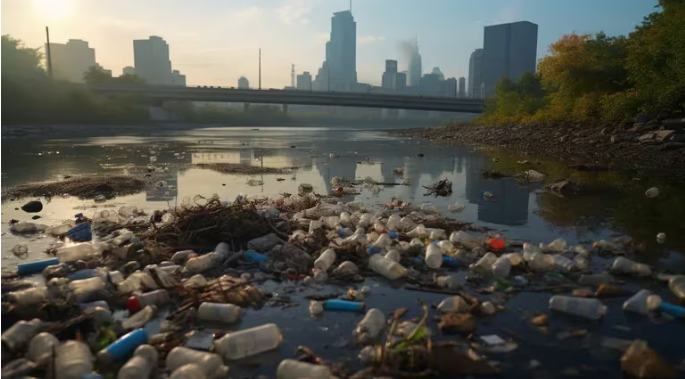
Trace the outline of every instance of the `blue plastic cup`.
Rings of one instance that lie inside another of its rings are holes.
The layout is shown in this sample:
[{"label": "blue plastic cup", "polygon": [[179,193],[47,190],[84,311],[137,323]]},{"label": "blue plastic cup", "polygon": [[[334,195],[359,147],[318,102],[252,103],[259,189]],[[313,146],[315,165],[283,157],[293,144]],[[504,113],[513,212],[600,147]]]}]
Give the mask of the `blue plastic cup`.
[{"label": "blue plastic cup", "polygon": [[148,333],[143,329],[136,329],[120,338],[106,347],[98,353],[97,358],[103,365],[108,365],[113,362],[121,360],[133,353],[136,348],[141,345],[147,343],[148,339]]},{"label": "blue plastic cup", "polygon": [[264,262],[268,260],[268,257],[264,255],[252,250],[248,250],[244,255],[245,259],[249,262]]},{"label": "blue plastic cup", "polygon": [[329,310],[351,311],[354,312],[362,312],[365,307],[365,302],[356,302],[336,299],[332,299],[324,301],[324,309]]},{"label": "blue plastic cup", "polygon": [[17,267],[17,271],[18,275],[26,275],[34,273],[43,271],[46,267],[59,264],[59,260],[56,258],[49,259],[40,261],[18,264]]}]

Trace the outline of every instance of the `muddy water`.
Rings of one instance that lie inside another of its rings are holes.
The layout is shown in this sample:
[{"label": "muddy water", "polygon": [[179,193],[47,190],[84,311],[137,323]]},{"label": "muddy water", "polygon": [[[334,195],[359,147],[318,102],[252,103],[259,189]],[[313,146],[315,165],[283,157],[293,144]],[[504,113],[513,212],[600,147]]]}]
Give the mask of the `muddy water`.
[{"label": "muddy water", "polygon": [[[115,210],[124,205],[134,205],[147,211],[168,208],[199,195],[232,199],[241,194],[272,196],[282,192],[295,193],[300,182],[312,184],[316,192],[328,193],[332,177],[357,178],[404,185],[363,188],[362,193],[344,200],[360,200],[373,207],[394,197],[414,203],[431,202],[447,214],[447,206],[457,201],[467,204],[464,212],[450,216],[499,230],[507,237],[545,243],[562,236],[571,244],[627,234],[644,244],[644,251],[637,259],[678,272],[685,272],[685,235],[682,231],[685,197],[684,189],[649,177],[647,173],[573,173],[574,177],[586,184],[584,194],[567,200],[544,192],[541,184],[526,184],[511,178],[497,180],[481,179],[481,170],[522,171],[524,167],[515,163],[522,158],[510,153],[440,146],[422,141],[391,137],[382,131],[324,128],[272,128],[217,128],[134,136],[2,141],[2,188],[31,181],[58,180],[68,175],[140,172],[154,159],[156,166],[169,168],[163,175],[165,186],[134,195],[116,198],[103,203],[55,197],[46,203],[39,222],[52,225],[81,212],[89,216],[104,209]],[[520,347],[512,353],[490,356],[501,364],[505,375],[517,376],[527,372],[532,358],[542,363],[534,372],[542,378],[574,373],[620,378],[619,352],[599,348],[600,337],[645,338],[655,349],[672,360],[682,360],[683,339],[662,338],[666,335],[685,335],[683,323],[656,324],[643,317],[629,317],[620,310],[624,297],[604,302],[611,307],[605,322],[592,324],[554,314],[548,335],[540,333],[525,320],[531,315],[545,311],[550,294],[522,293],[506,303],[508,310],[478,324],[478,333],[505,335],[512,332]],[[358,350],[349,346],[352,328],[362,317],[356,314],[325,314],[320,320],[311,320],[300,292],[288,294],[301,305],[282,311],[277,307],[247,312],[242,324],[231,329],[275,322],[282,327],[285,342],[279,353],[260,358],[261,366],[243,365],[245,376],[272,372],[275,362],[290,356],[295,347],[303,343],[328,359],[353,358]],[[27,220],[31,216],[18,209],[25,201],[3,201],[2,208],[2,272],[11,272],[19,260],[9,251],[16,243],[26,243],[32,252],[25,261],[45,259],[44,248],[52,241],[48,238],[15,236],[8,232],[9,219]],[[388,310],[408,305],[416,316],[420,310],[413,299],[421,298],[431,303],[439,301],[443,296],[391,289],[381,281],[373,281],[374,291],[366,305]],[[199,163],[236,163],[272,167],[298,167],[290,174],[230,175],[192,167]],[[446,177],[454,183],[450,198],[426,198],[424,187]],[[572,174],[562,165],[545,159],[538,166],[533,160],[533,167],[555,179]],[[649,287],[661,292],[668,301],[675,299],[656,282],[631,282],[627,288]],[[558,333],[576,329],[588,329],[588,336],[561,341]],[[644,190],[652,186],[660,186],[662,194],[656,199],[645,198]],[[268,283],[266,287],[286,294],[292,289],[283,284]],[[654,239],[658,231],[667,233],[667,243],[658,245]],[[404,167],[404,175],[393,174],[395,167]],[[332,287],[323,292],[338,292],[343,289]],[[595,259],[594,264],[599,267],[607,262]]]}]

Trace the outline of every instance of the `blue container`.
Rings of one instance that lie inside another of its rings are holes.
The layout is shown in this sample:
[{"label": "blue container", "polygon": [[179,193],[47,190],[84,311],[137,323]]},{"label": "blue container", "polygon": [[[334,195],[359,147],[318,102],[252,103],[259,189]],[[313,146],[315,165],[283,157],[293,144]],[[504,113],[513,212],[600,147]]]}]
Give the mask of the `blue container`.
[{"label": "blue container", "polygon": [[268,257],[262,254],[256,252],[252,250],[248,250],[244,255],[245,259],[249,262],[264,262],[268,260]]},{"label": "blue container", "polygon": [[660,311],[667,314],[677,318],[685,318],[685,307],[683,307],[665,302],[662,302],[659,308]]},{"label": "blue container", "polygon": [[324,301],[324,309],[329,310],[351,311],[354,312],[363,312],[365,307],[365,303],[361,302],[356,302],[336,299],[332,299]]},{"label": "blue container", "polygon": [[388,236],[392,239],[396,239],[399,238],[399,233],[396,231],[389,231],[387,232]]},{"label": "blue container", "polygon": [[148,333],[143,329],[136,329],[120,338],[106,347],[98,353],[97,357],[100,362],[105,365],[111,364],[113,362],[121,360],[132,354],[137,347],[148,342]]},{"label": "blue container", "polygon": [[342,238],[348,237],[347,236],[344,229],[340,229],[338,232],[338,235]]},{"label": "blue container", "polygon": [[370,247],[368,250],[369,255],[373,255],[377,254],[381,252],[381,248],[377,247]]},{"label": "blue container", "polygon": [[443,256],[443,264],[444,264],[450,267],[457,267],[457,263],[452,257],[448,256]]},{"label": "blue container", "polygon": [[26,275],[31,274],[37,272],[42,272],[46,267],[59,264],[59,260],[56,258],[49,259],[40,261],[18,264],[17,269],[18,275]]},{"label": "blue container", "polygon": [[83,213],[79,213],[73,216],[76,218],[80,218],[84,217]]},{"label": "blue container", "polygon": [[90,224],[86,222],[83,222],[70,229],[66,234],[67,237],[76,242],[86,242],[92,240],[92,234]]},{"label": "blue container", "polygon": [[79,270],[72,273],[67,276],[67,278],[71,281],[77,280],[88,279],[97,276],[97,271],[94,269],[82,269],[84,270]]}]

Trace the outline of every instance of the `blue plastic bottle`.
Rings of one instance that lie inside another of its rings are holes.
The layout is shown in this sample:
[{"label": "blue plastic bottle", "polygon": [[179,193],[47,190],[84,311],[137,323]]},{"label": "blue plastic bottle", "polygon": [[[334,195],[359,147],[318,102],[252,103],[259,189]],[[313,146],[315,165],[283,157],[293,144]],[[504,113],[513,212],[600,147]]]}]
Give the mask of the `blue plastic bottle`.
[{"label": "blue plastic bottle", "polygon": [[332,299],[324,301],[324,309],[329,310],[351,311],[354,312],[362,312],[365,307],[365,303],[361,302],[356,302],[336,299]]},{"label": "blue plastic bottle", "polygon": [[148,333],[143,329],[136,329],[120,338],[106,347],[97,354],[97,359],[104,365],[108,365],[124,358],[131,354],[138,346],[147,343],[148,339]]},{"label": "blue plastic bottle", "polygon": [[451,267],[457,267],[457,263],[452,257],[448,256],[443,256],[443,264],[448,266]]},{"label": "blue plastic bottle", "polygon": [[369,255],[372,255],[377,254],[381,252],[381,248],[377,247],[370,247],[368,250]]},{"label": "blue plastic bottle", "polygon": [[67,237],[76,242],[86,242],[92,240],[92,236],[91,227],[88,222],[83,222],[70,229],[66,234]]},{"label": "blue plastic bottle", "polygon": [[685,318],[685,307],[683,307],[665,302],[662,301],[662,302],[659,308],[660,311],[667,314],[677,318]]},{"label": "blue plastic bottle", "polygon": [[396,239],[399,238],[399,233],[396,231],[389,231],[387,232],[388,236],[392,239]]},{"label": "blue plastic bottle", "polygon": [[59,264],[59,260],[56,258],[49,259],[40,261],[18,264],[17,269],[18,275],[26,275],[34,273],[43,271],[46,267]]},{"label": "blue plastic bottle", "polygon": [[268,260],[268,257],[253,250],[249,250],[244,255],[245,259],[249,262],[264,262]]}]

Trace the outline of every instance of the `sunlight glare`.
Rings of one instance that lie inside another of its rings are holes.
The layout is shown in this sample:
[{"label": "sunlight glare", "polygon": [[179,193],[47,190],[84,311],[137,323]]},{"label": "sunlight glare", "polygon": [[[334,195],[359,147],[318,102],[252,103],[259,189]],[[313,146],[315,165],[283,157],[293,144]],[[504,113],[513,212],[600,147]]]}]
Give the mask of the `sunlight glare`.
[{"label": "sunlight glare", "polygon": [[49,20],[55,21],[63,19],[69,16],[71,9],[71,0],[33,0],[34,9],[36,9],[46,20],[51,21]]}]

